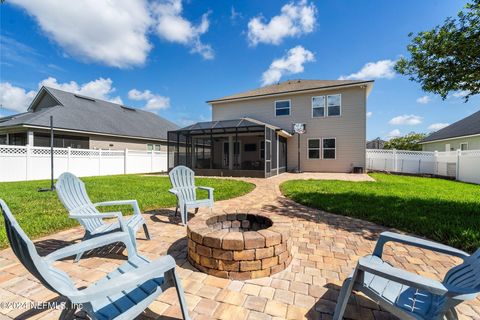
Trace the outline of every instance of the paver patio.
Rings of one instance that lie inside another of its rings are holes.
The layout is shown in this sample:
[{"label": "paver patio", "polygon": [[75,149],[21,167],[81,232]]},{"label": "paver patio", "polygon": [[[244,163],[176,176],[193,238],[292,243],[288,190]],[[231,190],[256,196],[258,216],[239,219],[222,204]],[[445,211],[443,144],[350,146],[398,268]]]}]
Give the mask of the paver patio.
[{"label": "paver patio", "polygon": [[[387,228],[360,220],[331,214],[300,205],[281,196],[278,184],[289,179],[309,178],[322,179],[367,180],[371,177],[364,175],[306,173],[300,174],[287,173],[268,179],[243,179],[258,185],[251,193],[241,197],[215,203],[214,212],[261,212],[266,215],[276,215],[291,220],[292,252],[293,260],[287,269],[270,277],[244,281],[235,281],[215,277],[199,272],[186,261],[186,229],[179,224],[180,217],[173,218],[173,209],[147,212],[145,216],[153,240],[138,239],[139,252],[151,259],[169,253],[175,258],[185,290],[190,314],[193,319],[331,319],[342,281],[353,269],[358,258],[372,252],[378,234]],[[42,302],[56,299],[56,295],[45,288],[22,267],[10,249],[0,250],[0,292],[1,302],[17,301]],[[443,255],[412,247],[388,244],[383,256],[394,265],[429,277],[441,279],[447,270],[460,261]],[[80,287],[102,277],[125,260],[122,246],[112,246],[85,255],[79,263],[74,264],[72,258],[58,263],[58,267],[68,272]],[[170,288],[142,314],[143,318],[173,319],[181,317],[175,290]],[[377,305],[363,296],[355,295],[347,308],[346,317],[356,319],[389,319],[394,317],[379,309]],[[80,239],[83,235],[83,229],[78,227],[37,240],[36,244],[41,252],[46,253]],[[0,308],[0,318],[52,319],[59,316],[61,310],[51,309],[7,308],[4,303]],[[460,305],[456,308],[462,319],[480,319],[480,298]],[[207,211],[199,210],[199,215]]]}]

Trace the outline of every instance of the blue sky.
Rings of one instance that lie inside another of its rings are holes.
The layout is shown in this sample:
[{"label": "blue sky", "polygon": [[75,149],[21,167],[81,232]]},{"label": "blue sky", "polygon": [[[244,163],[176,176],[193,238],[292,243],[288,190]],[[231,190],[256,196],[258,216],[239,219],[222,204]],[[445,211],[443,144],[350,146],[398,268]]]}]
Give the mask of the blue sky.
[{"label": "blue sky", "polygon": [[427,132],[458,120],[480,109],[480,97],[473,97],[467,104],[456,93],[443,102],[440,97],[421,91],[419,85],[392,71],[392,64],[402,55],[407,55],[408,33],[429,29],[458,12],[466,2],[441,0],[403,1],[305,1],[214,1],[199,0],[139,1],[118,0],[113,7],[106,1],[93,0],[75,1],[46,0],[42,1],[8,0],[1,7],[0,60],[0,116],[7,115],[25,110],[41,83],[150,110],[180,125],[211,119],[210,108],[204,101],[278,81],[301,78],[310,79],[366,78],[377,80],[368,101],[367,138],[386,137],[411,132]]}]

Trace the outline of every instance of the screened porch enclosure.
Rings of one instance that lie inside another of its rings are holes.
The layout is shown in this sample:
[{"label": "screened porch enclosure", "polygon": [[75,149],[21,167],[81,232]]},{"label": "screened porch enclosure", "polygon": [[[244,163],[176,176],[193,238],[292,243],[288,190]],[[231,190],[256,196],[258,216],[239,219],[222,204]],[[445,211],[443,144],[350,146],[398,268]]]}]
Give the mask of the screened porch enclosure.
[{"label": "screened porch enclosure", "polygon": [[264,177],[269,177],[286,171],[287,162],[286,158],[287,154],[286,133],[279,128],[249,119],[241,119],[239,120],[232,120],[205,122],[198,123],[175,131],[168,131],[168,164],[169,170],[178,165],[184,165],[194,170],[197,175]]}]

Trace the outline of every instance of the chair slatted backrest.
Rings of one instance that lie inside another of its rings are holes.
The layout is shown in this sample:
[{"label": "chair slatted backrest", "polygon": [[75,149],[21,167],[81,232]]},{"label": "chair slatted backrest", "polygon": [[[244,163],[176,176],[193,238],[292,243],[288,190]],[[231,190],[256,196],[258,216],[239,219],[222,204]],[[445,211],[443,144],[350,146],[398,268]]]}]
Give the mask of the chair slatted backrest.
[{"label": "chair slatted backrest", "polygon": [[194,171],[187,167],[183,166],[178,166],[170,171],[169,175],[173,188],[180,192],[182,197],[187,201],[192,201],[196,200],[195,185],[195,176]]},{"label": "chair slatted backrest", "polygon": [[480,247],[475,253],[468,257],[464,259],[463,263],[450,269],[445,276],[444,280],[444,284],[448,286],[453,286],[457,288],[463,289],[471,292],[480,293]]},{"label": "chair slatted backrest", "polygon": [[[76,214],[85,215],[94,214],[98,214],[99,212],[91,201],[87,193],[84,183],[77,177],[71,173],[65,172],[60,175],[55,186],[57,194],[65,208],[71,213],[74,209]],[[91,232],[100,226],[104,224],[103,220],[98,218],[92,219],[84,219],[79,221],[87,231]]]},{"label": "chair slatted backrest", "polygon": [[8,240],[14,253],[25,268],[47,288],[59,294],[63,295],[68,292],[74,290],[74,286],[69,276],[59,269],[54,268],[41,257],[39,255],[34,245],[19,225],[8,207],[4,201],[0,199],[0,207],[5,223],[5,227]]}]

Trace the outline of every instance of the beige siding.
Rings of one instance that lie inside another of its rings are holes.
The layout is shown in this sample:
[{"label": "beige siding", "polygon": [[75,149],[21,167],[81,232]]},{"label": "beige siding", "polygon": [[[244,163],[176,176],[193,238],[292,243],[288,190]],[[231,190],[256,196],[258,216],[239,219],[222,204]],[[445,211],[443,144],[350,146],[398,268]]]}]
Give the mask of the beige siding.
[{"label": "beige siding", "polygon": [[[301,168],[304,171],[345,172],[351,171],[353,166],[365,166],[366,116],[366,88],[355,87],[304,94],[293,94],[279,98],[269,97],[233,102],[215,103],[212,108],[212,120],[221,120],[236,119],[244,117],[250,117],[282,128],[289,132],[292,132],[292,123],[297,122],[306,123],[306,134],[302,135],[300,144]],[[314,95],[342,94],[342,109],[340,117],[312,118],[311,100]],[[335,160],[308,160],[307,155],[307,138],[336,138],[337,153]],[[288,168],[293,169],[297,167],[297,135],[288,139]],[[274,101],[291,99],[291,112],[289,116],[275,116],[274,109]]]},{"label": "beige siding", "polygon": [[423,151],[446,151],[446,145],[450,143],[450,149],[456,150],[460,149],[460,143],[468,143],[468,150],[480,150],[480,135],[478,136],[469,137],[461,138],[455,138],[447,140],[422,144]]},{"label": "beige siding", "polygon": [[90,138],[90,149],[113,149],[118,150],[122,149],[141,150],[147,150],[147,145],[151,143],[152,144],[160,144],[162,152],[167,150],[167,143],[165,142],[152,141],[135,139],[122,138],[118,137],[102,136],[96,136],[92,135]]}]

